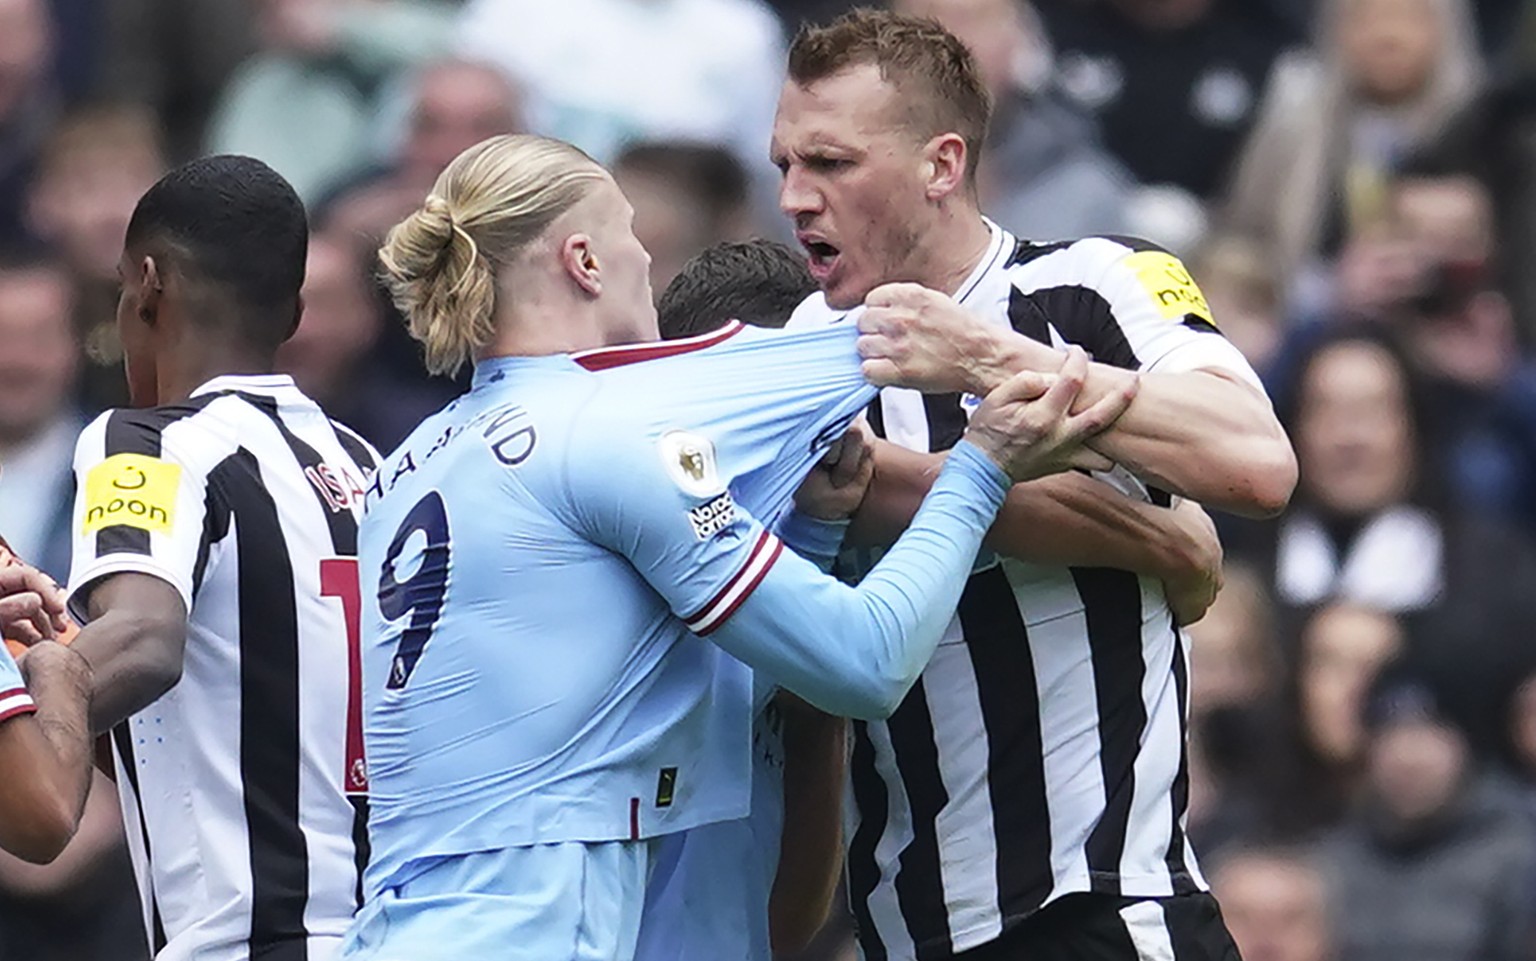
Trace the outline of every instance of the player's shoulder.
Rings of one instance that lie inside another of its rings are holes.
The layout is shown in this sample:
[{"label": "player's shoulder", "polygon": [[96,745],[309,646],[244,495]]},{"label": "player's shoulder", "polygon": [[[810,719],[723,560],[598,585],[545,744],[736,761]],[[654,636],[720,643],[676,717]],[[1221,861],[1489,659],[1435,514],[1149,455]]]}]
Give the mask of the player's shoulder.
[{"label": "player's shoulder", "polygon": [[127,453],[149,456],[172,456],[193,452],[219,437],[230,439],[238,435],[239,425],[233,404],[217,404],[226,394],[213,393],[198,396],[179,403],[142,408],[114,408],[101,413],[82,430],[77,443],[77,456],[98,458]]},{"label": "player's shoulder", "polygon": [[1154,242],[1134,236],[1104,234],[1054,241],[1019,240],[1003,266],[1011,275],[1020,276],[1041,272],[1057,272],[1065,274],[1088,274],[1102,271],[1129,258],[1178,260],[1171,252]]}]

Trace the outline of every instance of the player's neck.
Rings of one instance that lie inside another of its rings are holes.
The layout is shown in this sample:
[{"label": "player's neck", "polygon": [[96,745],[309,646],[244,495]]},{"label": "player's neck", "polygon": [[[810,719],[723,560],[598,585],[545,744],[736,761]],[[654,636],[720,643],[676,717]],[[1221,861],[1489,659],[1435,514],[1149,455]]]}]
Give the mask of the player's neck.
[{"label": "player's neck", "polygon": [[916,253],[920,260],[914,273],[918,282],[947,294],[954,295],[979,264],[991,242],[991,231],[977,210],[968,203],[942,212],[937,223],[924,232],[921,246]]},{"label": "player's neck", "polygon": [[600,317],[590,304],[573,300],[563,303],[525,303],[498,316],[494,337],[481,353],[482,358],[513,356],[534,357],[570,353],[609,345],[609,337]]},{"label": "player's neck", "polygon": [[213,342],[161,362],[157,369],[157,401],[160,405],[177,403],[187,400],[197,388],[217,377],[249,375],[270,375],[274,369],[274,359],[247,348],[237,347],[230,344]]}]

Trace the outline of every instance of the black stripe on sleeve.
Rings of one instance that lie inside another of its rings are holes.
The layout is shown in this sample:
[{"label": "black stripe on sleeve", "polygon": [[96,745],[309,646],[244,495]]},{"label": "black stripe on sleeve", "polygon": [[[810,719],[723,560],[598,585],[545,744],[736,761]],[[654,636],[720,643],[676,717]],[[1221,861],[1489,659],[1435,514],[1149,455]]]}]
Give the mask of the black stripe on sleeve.
[{"label": "black stripe on sleeve", "polygon": [[[103,459],[118,454],[136,454],[158,458],[162,455],[162,433],[172,423],[195,415],[223,393],[210,393],[193,398],[185,403],[141,410],[125,409],[114,410],[108,416],[105,428]],[[150,531],[124,525],[111,525],[96,531],[95,556],[100,557],[115,553],[129,553],[147,555],[151,553]]]},{"label": "black stripe on sleeve", "polygon": [[306,957],[304,916],[309,884],[307,843],[300,826],[299,642],[293,568],[277,507],[264,484],[256,457],[243,446],[209,475],[209,484],[217,486],[234,519],[239,570],[239,617],[241,770],[252,879],[251,956],[270,961],[301,961]]},{"label": "black stripe on sleeve", "polygon": [[1074,241],[1062,241],[1041,244],[1019,239],[1013,252],[1005,263],[1003,268],[1018,266],[1071,246]]},{"label": "black stripe on sleeve", "polygon": [[996,870],[999,905],[1004,925],[1030,914],[1042,905],[1054,886],[1051,862],[1052,844],[1038,688],[1025,624],[1012,587],[1002,566],[995,566],[971,576],[959,605],[959,616],[972,661],[989,754],[987,775],[997,854]]},{"label": "black stripe on sleeve", "polygon": [[1097,705],[1101,771],[1105,792],[1105,810],[1088,838],[1085,850],[1093,892],[1121,894],[1119,874],[1135,790],[1134,766],[1148,722],[1142,691],[1145,668],[1143,652],[1141,590],[1136,574],[1104,568],[1073,568],[1072,575],[1085,609]]},{"label": "black stripe on sleeve", "polygon": [[1171,812],[1170,842],[1165,857],[1174,893],[1179,896],[1200,890],[1189,870],[1185,855],[1187,843],[1182,822],[1188,808],[1189,792],[1188,672],[1183,641],[1177,628],[1174,628],[1172,668],[1179,709],[1180,736],[1178,769],[1170,790]]},{"label": "black stripe on sleeve", "polygon": [[899,866],[894,882],[898,904],[920,960],[951,957],[952,945],[943,880],[937,828],[938,817],[950,799],[942,780],[930,708],[923,681],[919,679],[887,724],[895,751],[896,766],[908,800],[914,837],[899,856]]},{"label": "black stripe on sleeve", "polygon": [[[161,427],[145,418],[139,411],[117,410],[109,414],[105,429],[105,457],[128,453],[158,458],[161,453]],[[150,531],[126,525],[110,525],[96,531],[96,556],[101,557],[116,553],[129,553],[147,555],[151,553]]]},{"label": "black stripe on sleeve", "polygon": [[1022,295],[1036,307],[1049,323],[1066,341],[1083,347],[1095,361],[1130,370],[1139,370],[1141,364],[1122,328],[1115,318],[1109,301],[1093,288],[1085,285],[1069,284],[1036,290]]},{"label": "black stripe on sleeve", "polygon": [[874,750],[865,722],[854,722],[854,745],[850,762],[850,780],[855,803],[859,814],[859,822],[848,845],[847,864],[849,899],[865,961],[887,961],[888,953],[874,924],[868,900],[880,883],[880,873],[875,855],[877,846],[886,829],[888,818],[888,790],[875,765]]},{"label": "black stripe on sleeve", "polygon": [[1011,287],[1008,311],[1010,323],[1015,331],[1041,343],[1051,345],[1051,340],[1048,321],[1039,306],[1020,290],[1016,287]]}]

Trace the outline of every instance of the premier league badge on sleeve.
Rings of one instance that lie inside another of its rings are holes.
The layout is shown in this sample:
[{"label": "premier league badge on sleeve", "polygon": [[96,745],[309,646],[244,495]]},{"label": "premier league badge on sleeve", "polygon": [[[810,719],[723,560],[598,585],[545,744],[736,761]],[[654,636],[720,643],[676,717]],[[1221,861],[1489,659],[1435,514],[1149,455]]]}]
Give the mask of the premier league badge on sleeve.
[{"label": "premier league badge on sleeve", "polygon": [[706,438],[694,433],[682,430],[670,430],[660,437],[659,445],[664,466],[670,478],[685,493],[696,498],[710,498],[725,491],[718,474],[714,444]]}]

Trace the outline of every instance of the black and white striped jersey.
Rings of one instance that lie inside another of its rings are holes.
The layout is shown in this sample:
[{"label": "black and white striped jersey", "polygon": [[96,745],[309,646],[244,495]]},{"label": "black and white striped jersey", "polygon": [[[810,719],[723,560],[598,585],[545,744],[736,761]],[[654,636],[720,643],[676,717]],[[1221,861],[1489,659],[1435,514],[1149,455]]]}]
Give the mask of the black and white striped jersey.
[{"label": "black and white striped jersey", "polygon": [[364,441],[333,422],[285,376],[224,376],[208,382],[183,403],[143,410],[110,410],[84,430],[77,445],[71,608],[83,620],[88,590],[102,579],[124,571],[155,576],[176,587],[189,611],[183,674],[173,689],[113,731],[121,802],[150,940],[159,961],[301,961],[332,956],[356,908],[361,866],[366,858],[365,781],[359,712],[357,529],[365,486],[378,458]]},{"label": "black and white striped jersey", "polygon": [[[1159,583],[1119,570],[1051,567],[983,556],[934,659],[898,711],[884,723],[857,724],[850,768],[849,891],[867,961],[944,958],[988,942],[1046,904],[1074,891],[1156,897],[1204,888],[1184,833],[1188,786],[1186,754],[1187,642],[1174,624]],[[1145,242],[1110,237],[1049,244],[1023,243],[992,224],[992,244],[956,298],[981,316],[1058,347],[1079,343],[1098,362],[1157,372],[1220,368],[1259,384],[1242,355],[1216,331],[1198,288],[1174,257]],[[886,389],[869,413],[880,435],[916,451],[945,451],[960,439],[977,398]],[[790,325],[825,323],[840,315],[817,294],[799,307]],[[1121,469],[1101,478],[1131,496],[1158,501],[1164,497]]]}]

